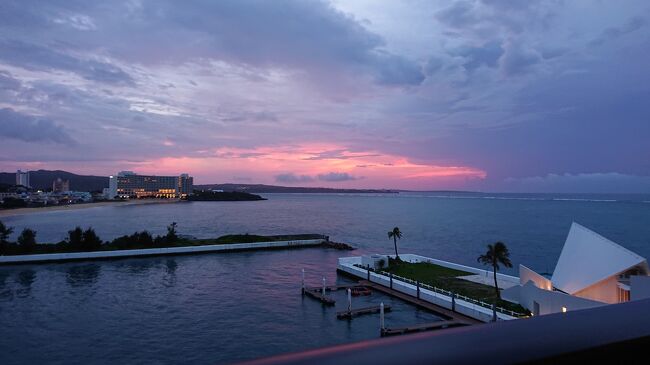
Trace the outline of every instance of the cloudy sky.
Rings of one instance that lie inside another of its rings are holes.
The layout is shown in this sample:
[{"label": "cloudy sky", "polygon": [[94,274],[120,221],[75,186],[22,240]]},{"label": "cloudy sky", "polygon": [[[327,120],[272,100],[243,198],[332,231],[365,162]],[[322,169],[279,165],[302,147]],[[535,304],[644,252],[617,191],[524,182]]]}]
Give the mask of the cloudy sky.
[{"label": "cloudy sky", "polygon": [[77,173],[107,175],[123,170],[162,174],[192,173],[197,183],[228,182],[311,186],[554,192],[650,192],[650,1],[552,1],[464,0],[460,1],[288,0],[261,1],[69,0],[52,1],[3,0],[0,4],[0,170],[31,169],[63,169]]}]

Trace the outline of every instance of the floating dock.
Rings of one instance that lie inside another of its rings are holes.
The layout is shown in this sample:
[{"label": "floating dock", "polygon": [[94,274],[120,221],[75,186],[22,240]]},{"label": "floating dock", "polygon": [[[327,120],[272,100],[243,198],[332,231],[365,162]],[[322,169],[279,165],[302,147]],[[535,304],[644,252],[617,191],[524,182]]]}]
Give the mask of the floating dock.
[{"label": "floating dock", "polygon": [[373,283],[362,279],[358,284],[384,293],[431,312],[442,318],[446,321],[452,321],[466,325],[479,324],[483,322],[465,315],[453,311],[434,304],[403,293],[378,284]]},{"label": "floating dock", "polygon": [[[350,311],[343,311],[337,312],[337,318],[342,319],[350,319],[356,316],[367,314],[380,313],[380,306],[372,306],[354,309]],[[392,308],[388,305],[384,305],[384,312],[390,312]]]},{"label": "floating dock", "polygon": [[385,328],[381,330],[381,337],[388,336],[399,335],[418,332],[425,331],[430,331],[463,326],[467,326],[469,324],[465,323],[456,321],[437,321],[439,322],[426,323],[403,327],[395,328]]},{"label": "floating dock", "polygon": [[323,295],[321,291],[323,289],[304,289],[303,294],[318,300],[322,302],[324,304],[330,306],[334,306],[336,302],[335,300],[329,297]]}]

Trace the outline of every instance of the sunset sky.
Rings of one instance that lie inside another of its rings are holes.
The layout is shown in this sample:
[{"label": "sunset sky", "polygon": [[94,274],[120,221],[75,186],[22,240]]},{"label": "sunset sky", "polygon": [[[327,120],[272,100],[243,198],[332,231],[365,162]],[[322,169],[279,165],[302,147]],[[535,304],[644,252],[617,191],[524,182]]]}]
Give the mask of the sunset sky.
[{"label": "sunset sky", "polygon": [[167,1],[163,0],[79,1],[0,1],[0,172],[21,169],[60,169],[83,174],[109,175],[121,170],[155,174],[192,173],[196,183],[259,183],[285,185],[370,188],[439,189],[529,192],[650,192],[650,1],[519,1],[497,0],[467,1],[329,1]]}]

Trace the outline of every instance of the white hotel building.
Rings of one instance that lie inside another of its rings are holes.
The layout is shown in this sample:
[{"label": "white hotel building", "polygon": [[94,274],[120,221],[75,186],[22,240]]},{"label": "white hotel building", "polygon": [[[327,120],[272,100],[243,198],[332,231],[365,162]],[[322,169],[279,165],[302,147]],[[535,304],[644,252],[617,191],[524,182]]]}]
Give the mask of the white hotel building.
[{"label": "white hotel building", "polygon": [[137,199],[142,198],[185,198],[193,192],[193,178],[187,174],[182,174],[178,176],[166,176],[138,175],[130,171],[122,171],[116,175],[109,177],[109,187],[106,192],[109,199],[117,197],[122,198],[133,198]]}]

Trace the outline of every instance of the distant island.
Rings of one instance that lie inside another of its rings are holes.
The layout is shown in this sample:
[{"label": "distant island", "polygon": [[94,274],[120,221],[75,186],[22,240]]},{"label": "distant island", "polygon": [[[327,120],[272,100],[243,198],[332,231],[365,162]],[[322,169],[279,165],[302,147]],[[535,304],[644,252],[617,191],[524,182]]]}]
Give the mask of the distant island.
[{"label": "distant island", "polygon": [[235,191],[206,190],[194,190],[194,193],[187,198],[188,201],[253,201],[268,200],[258,195],[245,192]]},{"label": "distant island", "polygon": [[215,184],[195,185],[195,188],[206,190],[217,190],[237,192],[262,193],[345,193],[353,194],[356,193],[368,194],[366,193],[385,194],[396,194],[400,192],[396,190],[378,189],[352,189],[313,187],[296,187],[280,186],[260,184],[239,184],[228,183],[224,184]]}]

